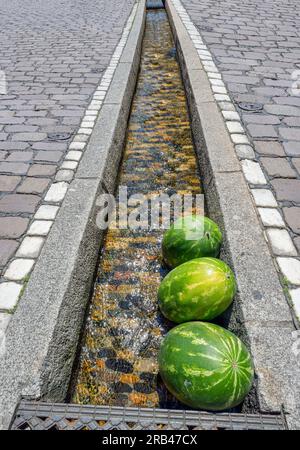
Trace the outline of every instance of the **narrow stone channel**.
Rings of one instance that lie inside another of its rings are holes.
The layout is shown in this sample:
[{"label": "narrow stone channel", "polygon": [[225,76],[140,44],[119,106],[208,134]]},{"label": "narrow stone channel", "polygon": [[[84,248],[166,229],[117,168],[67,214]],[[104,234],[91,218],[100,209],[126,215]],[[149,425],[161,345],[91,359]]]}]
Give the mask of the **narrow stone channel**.
[{"label": "narrow stone channel", "polygon": [[[184,408],[167,392],[158,376],[157,355],[161,338],[171,326],[160,314],[157,304],[157,292],[160,281],[167,271],[162,265],[160,248],[163,231],[126,230],[108,230],[102,250],[94,292],[87,321],[79,363],[78,375],[72,401],[76,403],[97,405]],[[128,187],[128,195],[143,193],[147,198],[160,193],[173,194],[200,193],[200,185],[191,134],[185,95],[169,23],[164,10],[148,9],[139,78],[129,123],[127,141],[122,165],[120,169],[119,185]]]}]

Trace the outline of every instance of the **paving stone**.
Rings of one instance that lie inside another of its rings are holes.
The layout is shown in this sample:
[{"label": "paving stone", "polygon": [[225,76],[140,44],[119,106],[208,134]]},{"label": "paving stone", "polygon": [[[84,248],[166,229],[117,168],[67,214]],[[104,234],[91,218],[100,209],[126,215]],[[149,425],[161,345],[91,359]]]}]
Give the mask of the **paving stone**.
[{"label": "paving stone", "polygon": [[50,180],[45,178],[41,178],[27,177],[17,189],[17,192],[23,193],[34,194],[40,194],[44,192],[48,186],[50,182]]},{"label": "paving stone", "polygon": [[62,169],[57,172],[55,179],[55,181],[70,181],[73,179],[74,173],[72,170]]},{"label": "paving stone", "polygon": [[300,321],[300,288],[296,288],[298,289],[293,289],[289,291],[290,296],[295,313],[299,321]]},{"label": "paving stone", "polygon": [[256,141],[254,142],[255,146],[255,150],[259,153],[263,155],[278,156],[285,156],[285,153],[281,144],[277,142],[271,141]]},{"label": "paving stone", "polygon": [[283,123],[289,126],[296,127],[300,127],[300,117],[287,117],[283,119],[282,123]]},{"label": "paving stone", "polygon": [[[0,336],[4,334],[6,330],[12,316],[12,315],[8,313],[2,313],[4,312],[0,313]],[[0,350],[0,354],[1,356],[1,352]]]},{"label": "paving stone", "polygon": [[45,236],[48,234],[53,223],[52,221],[46,220],[34,220],[30,227],[28,231],[28,235],[36,235]]},{"label": "paving stone", "polygon": [[0,211],[4,212],[13,213],[18,213],[22,212],[27,213],[32,213],[35,211],[36,207],[41,198],[36,195],[20,194],[8,194],[0,199]]},{"label": "paving stone", "polygon": [[62,152],[58,151],[38,151],[34,159],[37,161],[57,162],[62,158],[63,154]]},{"label": "paving stone", "polygon": [[230,102],[223,101],[225,102],[220,101],[219,104],[220,107],[222,111],[234,111],[234,112],[236,111],[234,105]]},{"label": "paving stone", "polygon": [[14,133],[12,136],[12,140],[15,141],[30,141],[28,142],[40,141],[47,138],[47,133],[33,132],[31,133]]},{"label": "paving stone", "polygon": [[300,202],[300,180],[296,179],[275,179],[271,181],[271,183],[274,189],[276,196],[279,201],[285,201]]},{"label": "paving stone", "polygon": [[35,261],[32,259],[26,259],[18,258],[11,262],[4,274],[4,277],[8,279],[16,281],[20,281],[24,279],[29,273],[31,270],[33,266]]},{"label": "paving stone", "polygon": [[275,255],[280,256],[297,256],[297,251],[288,232],[284,229],[272,228],[267,228],[266,232],[273,251]]},{"label": "paving stone", "polygon": [[29,164],[14,162],[0,162],[0,172],[4,173],[19,174],[21,175],[26,174],[29,168]]},{"label": "paving stone", "polygon": [[271,227],[285,227],[284,221],[283,221],[282,217],[277,209],[273,208],[257,208],[264,226]]},{"label": "paving stone", "polygon": [[248,84],[250,85],[259,83],[259,78],[252,76],[254,77],[246,76],[240,76],[224,75],[223,77],[224,81],[235,83]]},{"label": "paving stone", "polygon": [[61,166],[61,169],[66,169],[75,170],[77,168],[78,164],[78,162],[76,161],[64,161]]},{"label": "paving stone", "polygon": [[300,141],[300,129],[294,128],[283,127],[279,127],[279,132],[282,138],[291,140]]},{"label": "paving stone", "polygon": [[47,193],[45,199],[46,202],[58,202],[62,201],[67,191],[68,187],[68,183],[64,182],[60,182],[52,184]]},{"label": "paving stone", "polygon": [[300,109],[292,106],[278,105],[265,105],[264,107],[265,111],[271,114],[274,114],[282,116],[300,116]]},{"label": "paving stone", "polygon": [[17,217],[0,217],[0,237],[3,238],[19,238],[26,231],[29,221],[27,218]]},{"label": "paving stone", "polygon": [[18,299],[22,289],[22,285],[14,282],[5,282],[0,284],[0,309],[7,310],[12,310],[17,305]]},{"label": "paving stone", "polygon": [[44,240],[43,238],[39,237],[26,236],[23,240],[16,254],[17,257],[36,258],[39,254],[43,244]]},{"label": "paving stone", "polygon": [[243,121],[254,124],[272,125],[276,125],[281,123],[280,119],[277,117],[268,115],[260,114],[243,114]]},{"label": "paving stone", "polygon": [[283,89],[272,87],[255,87],[254,89],[253,87],[253,92],[255,92],[257,94],[268,97],[272,97],[276,96],[285,95],[285,91]]},{"label": "paving stone", "polygon": [[24,150],[30,148],[30,144],[26,142],[14,142],[8,141],[6,142],[0,142],[0,149],[3,150],[11,151],[20,150]]},{"label": "paving stone", "polygon": [[275,138],[277,137],[277,133],[274,127],[275,126],[269,125],[268,125],[251,124],[247,126],[247,128],[253,138],[257,138],[260,137],[264,138],[266,137]]},{"label": "paving stone", "polygon": [[249,160],[242,160],[241,162],[244,174],[248,182],[255,185],[262,185],[266,184],[266,180],[264,175],[260,167],[259,163]]},{"label": "paving stone", "polygon": [[80,134],[82,135],[76,135],[73,142],[79,142],[83,143],[82,142],[86,143],[88,141],[89,137],[90,136],[84,135]]},{"label": "paving stone", "polygon": [[297,176],[296,172],[295,171],[287,160],[283,158],[269,158],[263,157],[259,159],[264,168],[269,176],[275,178],[296,178]]},{"label": "paving stone", "polygon": [[223,116],[225,119],[226,120],[235,121],[239,121],[240,119],[240,117],[238,113],[234,111],[222,111]]},{"label": "paving stone", "polygon": [[67,149],[68,145],[67,143],[49,142],[39,142],[33,144],[32,147],[35,150],[55,151],[64,151]]},{"label": "paving stone", "polygon": [[56,216],[59,209],[59,207],[58,206],[50,205],[41,205],[37,211],[34,217],[35,217],[35,219],[54,220]]},{"label": "paving stone", "polygon": [[300,232],[300,207],[285,207],[287,208],[283,208],[284,216],[286,221],[288,225],[294,232],[299,234]]},{"label": "paving stone", "polygon": [[283,143],[286,154],[290,156],[299,156],[300,158],[300,142],[297,142],[291,141],[289,142],[285,142],[284,145]]},{"label": "paving stone", "polygon": [[66,160],[80,161],[78,160],[80,160],[82,156],[82,152],[78,151],[72,151],[74,150],[70,151],[69,151],[66,156]]},{"label": "paving stone", "polygon": [[231,138],[234,144],[245,144],[250,145],[250,143],[246,135],[240,134],[231,134]]},{"label": "paving stone", "polygon": [[[52,115],[55,117],[63,117],[78,116],[82,116],[82,111],[80,110],[68,110],[65,109],[61,110],[52,110]],[[61,81],[63,80],[58,80]]]},{"label": "paving stone", "polygon": [[56,166],[47,164],[33,164],[30,168],[27,174],[29,176],[51,176],[55,174],[56,170]]},{"label": "paving stone", "polygon": [[0,141],[4,141],[7,140],[8,136],[8,134],[3,132],[0,132]]},{"label": "paving stone", "polygon": [[300,175],[300,158],[292,158],[292,161],[293,165],[296,169],[299,175]]},{"label": "paving stone", "polygon": [[266,207],[276,207],[278,206],[275,198],[273,194],[270,189],[251,189],[251,192],[254,198],[255,202],[257,206]]},{"label": "paving stone", "polygon": [[22,161],[29,161],[31,160],[33,156],[33,152],[25,151],[14,151],[8,156],[6,160],[7,162]]},{"label": "paving stone", "polygon": [[289,282],[296,285],[300,285],[300,262],[298,259],[289,257],[278,257],[277,260],[279,267],[283,274]]},{"label": "paving stone", "polygon": [[249,145],[237,144],[235,147],[237,155],[240,159],[255,159],[255,154],[253,148]]},{"label": "paving stone", "polygon": [[82,142],[73,142],[71,143],[69,148],[73,150],[83,150],[86,144]]},{"label": "paving stone", "polygon": [[300,252],[300,235],[299,237],[295,237],[293,240],[296,247],[298,251],[299,254]]},{"label": "paving stone", "polygon": [[21,177],[17,176],[0,175],[0,191],[5,192],[10,192],[14,191],[16,187],[19,183],[21,179]]},{"label": "paving stone", "polygon": [[229,132],[232,133],[244,133],[244,130],[242,126],[239,122],[235,121],[227,121],[226,124],[227,127]]},{"label": "paving stone", "polygon": [[[37,126],[21,125],[9,125],[5,127],[5,131],[8,133],[21,132],[34,132],[38,130],[38,128]],[[23,140],[22,138],[21,140]]]},{"label": "paving stone", "polygon": [[18,246],[18,242],[17,242],[13,240],[4,239],[6,240],[0,239],[0,266],[4,266],[7,263],[10,258],[14,253]]},{"label": "paving stone", "polygon": [[275,103],[283,105],[282,104],[290,105],[299,106],[300,106],[300,98],[298,97],[285,96],[283,97],[277,97],[273,99]]}]

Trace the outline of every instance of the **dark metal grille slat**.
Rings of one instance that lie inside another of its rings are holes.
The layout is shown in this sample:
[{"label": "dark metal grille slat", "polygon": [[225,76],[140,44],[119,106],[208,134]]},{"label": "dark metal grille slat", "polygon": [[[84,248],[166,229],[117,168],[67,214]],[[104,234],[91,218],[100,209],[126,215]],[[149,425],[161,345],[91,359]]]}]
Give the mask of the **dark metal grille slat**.
[{"label": "dark metal grille slat", "polygon": [[209,413],[200,411],[155,409],[123,407],[112,407],[100,406],[22,401],[17,410],[11,429],[17,429],[47,430],[51,429],[66,430],[80,429],[95,430],[136,430],[140,429],[149,430],[186,430],[225,429],[244,430],[249,429],[266,430],[285,429],[285,424],[281,415],[225,413]]}]

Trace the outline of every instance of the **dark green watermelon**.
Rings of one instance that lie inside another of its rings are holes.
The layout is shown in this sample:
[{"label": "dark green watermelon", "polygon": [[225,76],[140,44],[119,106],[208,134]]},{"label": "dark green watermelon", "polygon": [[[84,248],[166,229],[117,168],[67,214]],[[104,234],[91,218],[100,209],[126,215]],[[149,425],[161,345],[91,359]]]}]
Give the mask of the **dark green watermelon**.
[{"label": "dark green watermelon", "polygon": [[185,322],[193,320],[212,320],[226,310],[231,303],[236,292],[236,284],[234,274],[228,265],[219,259],[211,258],[199,258],[187,262],[173,269],[163,280],[160,285],[158,293],[159,306],[163,314],[170,320],[177,323]]},{"label": "dark green watermelon", "polygon": [[179,219],[165,232],[162,243],[162,252],[164,260],[169,267],[175,267],[189,260],[202,257],[217,257],[219,254],[222,241],[222,234],[217,224],[210,219],[206,217],[198,215],[191,215]]},{"label": "dark green watermelon", "polygon": [[253,365],[250,354],[244,344],[232,333],[217,325],[203,322],[189,322],[177,326],[168,333],[162,342],[159,354],[159,366],[160,374],[168,390],[183,403],[192,407],[213,411],[229,409],[241,403],[249,391],[253,381]]}]

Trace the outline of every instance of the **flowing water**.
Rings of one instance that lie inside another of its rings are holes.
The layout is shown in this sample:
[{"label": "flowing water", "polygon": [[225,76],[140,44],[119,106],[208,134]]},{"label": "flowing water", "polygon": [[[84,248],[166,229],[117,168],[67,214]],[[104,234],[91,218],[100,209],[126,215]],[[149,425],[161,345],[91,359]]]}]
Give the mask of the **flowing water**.
[{"label": "flowing water", "polygon": [[[97,405],[184,408],[166,390],[158,375],[157,355],[161,339],[173,325],[163,318],[157,307],[157,292],[160,281],[167,272],[161,261],[161,248],[162,231],[124,230],[109,229],[101,253],[97,277],[86,326],[72,401],[76,403]],[[200,185],[191,134],[185,95],[171,32],[166,13],[162,10],[148,10],[139,77],[128,128],[127,141],[119,177],[119,185],[128,187],[128,195],[141,193],[150,198],[159,193],[173,194],[200,193]]]}]

